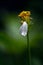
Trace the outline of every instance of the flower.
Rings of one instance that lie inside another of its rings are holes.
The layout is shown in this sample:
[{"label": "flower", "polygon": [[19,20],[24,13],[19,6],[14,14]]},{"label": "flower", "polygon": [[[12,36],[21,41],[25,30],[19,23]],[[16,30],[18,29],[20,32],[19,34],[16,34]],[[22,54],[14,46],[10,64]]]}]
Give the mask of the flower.
[{"label": "flower", "polygon": [[30,21],[30,17],[31,13],[30,11],[22,11],[18,16],[24,21],[29,22]]},{"label": "flower", "polygon": [[22,24],[20,28],[20,33],[22,36],[26,36],[28,31],[28,24],[30,24],[30,22],[31,16],[30,18],[31,12],[29,11],[22,11],[18,16],[23,20],[21,22]]},{"label": "flower", "polygon": [[30,11],[23,11],[18,15],[19,17],[30,16],[31,12],[30,14]]}]

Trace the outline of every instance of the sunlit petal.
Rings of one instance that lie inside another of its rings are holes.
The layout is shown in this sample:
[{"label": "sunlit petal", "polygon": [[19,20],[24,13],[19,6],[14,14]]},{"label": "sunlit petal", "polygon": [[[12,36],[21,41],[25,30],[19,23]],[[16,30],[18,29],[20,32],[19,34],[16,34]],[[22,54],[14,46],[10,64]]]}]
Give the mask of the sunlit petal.
[{"label": "sunlit petal", "polygon": [[24,21],[20,28],[20,33],[22,36],[26,36],[27,34],[28,28],[28,24]]}]

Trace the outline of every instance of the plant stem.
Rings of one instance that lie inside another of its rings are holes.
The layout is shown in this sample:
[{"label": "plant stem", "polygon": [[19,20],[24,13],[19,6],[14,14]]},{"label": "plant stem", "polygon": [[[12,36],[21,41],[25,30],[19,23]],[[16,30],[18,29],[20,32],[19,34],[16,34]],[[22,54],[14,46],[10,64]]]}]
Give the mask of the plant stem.
[{"label": "plant stem", "polygon": [[31,58],[30,49],[29,38],[29,26],[28,24],[28,28],[27,37],[27,65],[31,65]]}]

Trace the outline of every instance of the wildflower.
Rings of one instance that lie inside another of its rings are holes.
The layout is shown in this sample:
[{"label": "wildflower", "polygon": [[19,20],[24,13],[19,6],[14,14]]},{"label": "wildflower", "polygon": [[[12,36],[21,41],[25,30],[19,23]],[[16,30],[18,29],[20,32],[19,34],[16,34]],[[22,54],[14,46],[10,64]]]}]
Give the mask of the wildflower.
[{"label": "wildflower", "polygon": [[[30,11],[23,11],[18,15],[22,20],[28,22],[30,20],[30,15],[31,15]],[[27,21],[27,20],[28,20],[28,21]]]},{"label": "wildflower", "polygon": [[30,22],[31,16],[30,18],[31,12],[29,11],[23,11],[18,15],[22,20],[21,24],[22,22],[22,24],[20,28],[20,33],[22,36],[26,36],[28,31],[28,24],[30,24]]}]

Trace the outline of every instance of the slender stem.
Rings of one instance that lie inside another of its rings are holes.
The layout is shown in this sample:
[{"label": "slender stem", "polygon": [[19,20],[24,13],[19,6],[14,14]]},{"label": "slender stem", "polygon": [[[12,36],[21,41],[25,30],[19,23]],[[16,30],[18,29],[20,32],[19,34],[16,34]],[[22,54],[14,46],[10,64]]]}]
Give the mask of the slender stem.
[{"label": "slender stem", "polygon": [[31,58],[30,49],[29,38],[29,26],[28,24],[28,28],[27,37],[27,59],[28,65],[31,65]]}]

